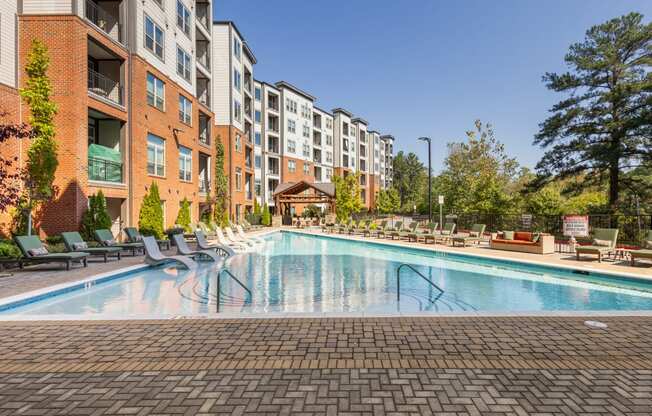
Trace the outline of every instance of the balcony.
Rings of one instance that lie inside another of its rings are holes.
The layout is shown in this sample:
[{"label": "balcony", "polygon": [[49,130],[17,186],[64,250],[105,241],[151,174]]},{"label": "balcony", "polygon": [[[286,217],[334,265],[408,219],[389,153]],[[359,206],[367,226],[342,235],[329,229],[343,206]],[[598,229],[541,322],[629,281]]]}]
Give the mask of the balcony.
[{"label": "balcony", "polygon": [[90,181],[106,182],[120,184],[124,184],[122,145],[122,139],[125,130],[124,123],[105,114],[89,108],[88,113],[88,177]]},{"label": "balcony", "polygon": [[280,153],[279,150],[279,143],[278,138],[274,137],[268,137],[268,143],[267,148],[268,152],[277,154]]},{"label": "balcony", "polygon": [[200,143],[210,147],[211,141],[211,120],[209,116],[200,111],[199,114],[199,134],[198,138]]},{"label": "balcony", "polygon": [[100,1],[86,0],[84,14],[85,18],[115,41],[120,43],[124,43],[123,38],[120,14],[121,1]]},{"label": "balcony", "polygon": [[211,91],[210,83],[210,79],[205,77],[198,71],[196,71],[196,95],[199,102],[207,107],[210,107],[210,89]]},{"label": "balcony", "polygon": [[123,104],[123,89],[119,82],[115,81],[100,73],[89,69],[88,72],[88,91],[93,94],[97,95],[122,106]]},{"label": "balcony", "polygon": [[124,92],[120,80],[124,78],[124,74],[123,61],[112,52],[90,38],[87,40],[87,69],[88,73],[87,86],[88,92],[103,99],[122,106],[124,105]]},{"label": "balcony", "polygon": [[313,145],[316,146],[321,146],[322,142],[321,137],[321,133],[317,132],[313,132]]},{"label": "balcony", "polygon": [[279,98],[277,95],[273,94],[268,94],[267,103],[267,108],[272,111],[279,112]]},{"label": "balcony", "polygon": [[211,170],[211,160],[210,156],[200,152],[198,162],[198,174],[199,192],[202,194],[209,194],[211,190],[210,172]]},{"label": "balcony", "polygon": [[275,158],[268,158],[267,169],[267,173],[271,175],[275,175],[278,176],[280,171],[280,166],[279,159]]},{"label": "balcony", "polygon": [[322,163],[322,158],[321,151],[317,149],[313,149],[313,161],[317,163]]},{"label": "balcony", "polygon": [[123,164],[120,162],[115,162],[103,159],[96,158],[88,156],[88,176],[90,181],[110,182],[117,183],[123,183]]},{"label": "balcony", "polygon": [[274,116],[268,116],[268,118],[267,127],[270,132],[279,133],[279,121],[278,117]]}]

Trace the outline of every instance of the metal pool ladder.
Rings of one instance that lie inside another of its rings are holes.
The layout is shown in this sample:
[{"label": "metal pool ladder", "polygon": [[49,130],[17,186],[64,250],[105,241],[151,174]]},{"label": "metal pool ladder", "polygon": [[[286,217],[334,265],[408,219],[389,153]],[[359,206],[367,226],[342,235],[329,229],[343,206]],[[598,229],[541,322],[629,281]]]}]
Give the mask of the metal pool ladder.
[{"label": "metal pool ladder", "polygon": [[444,290],[439,287],[438,285],[433,282],[427,277],[415,268],[409,264],[401,264],[397,269],[396,273],[397,291],[397,301],[400,301],[400,273],[403,267],[407,267],[417,274],[432,286],[440,292],[438,296],[435,299],[436,302],[444,293]]},{"label": "metal pool ladder", "polygon": [[252,293],[250,289],[245,285],[234,275],[227,269],[223,269],[218,272],[217,277],[217,293],[216,306],[218,314],[220,310],[221,288],[221,277],[222,273],[225,273],[233,279],[238,283],[238,285],[248,292],[250,301],[252,297]]}]

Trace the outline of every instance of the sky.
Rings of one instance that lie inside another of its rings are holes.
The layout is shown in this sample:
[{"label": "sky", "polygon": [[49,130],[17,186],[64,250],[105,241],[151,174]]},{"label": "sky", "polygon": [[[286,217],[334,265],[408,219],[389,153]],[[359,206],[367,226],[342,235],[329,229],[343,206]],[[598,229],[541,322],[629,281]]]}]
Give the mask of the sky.
[{"label": "sky", "polygon": [[571,44],[583,40],[587,29],[612,18],[634,11],[644,14],[646,23],[652,18],[652,0],[328,0],[214,0],[214,20],[233,20],[259,60],[254,69],[254,78],[272,83],[283,79],[317,97],[317,106],[326,110],[341,107],[368,121],[371,129],[396,136],[395,151],[414,152],[427,164],[427,149],[425,143],[416,141],[418,137],[429,136],[433,139],[432,156],[433,171],[440,172],[446,153],[446,143],[464,140],[466,131],[472,129],[476,119],[492,123],[497,137],[504,144],[509,155],[517,158],[521,165],[533,168],[544,151],[532,144],[539,125],[548,115],[548,110],[563,96],[547,90],[541,79],[546,72],[561,72],[567,69],[563,59]]}]

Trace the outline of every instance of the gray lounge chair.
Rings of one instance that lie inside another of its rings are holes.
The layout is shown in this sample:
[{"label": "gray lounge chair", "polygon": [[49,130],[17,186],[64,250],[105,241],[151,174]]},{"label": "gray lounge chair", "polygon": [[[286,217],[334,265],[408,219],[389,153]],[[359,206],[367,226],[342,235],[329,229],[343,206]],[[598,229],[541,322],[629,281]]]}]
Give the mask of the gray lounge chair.
[{"label": "gray lounge chair", "polygon": [[479,244],[483,240],[483,236],[486,226],[485,224],[474,224],[471,229],[468,235],[456,235],[452,236],[452,245],[454,246],[457,244],[461,243],[464,248],[468,244],[475,243]]},{"label": "gray lounge chair", "polygon": [[103,256],[105,264],[108,260],[108,258],[111,254],[119,260],[121,259],[121,249],[117,247],[88,247],[86,243],[78,232],[64,232],[61,234],[65,247],[68,252],[78,252],[87,253],[91,255]]},{"label": "gray lounge chair", "polygon": [[437,222],[430,222],[424,231],[417,231],[408,234],[408,241],[413,241],[418,242],[419,239],[424,239],[424,242],[427,243],[428,239],[433,240],[434,238],[434,233],[437,228],[438,224]]},{"label": "gray lounge chair", "polygon": [[19,260],[19,267],[22,268],[25,263],[66,263],[66,270],[70,270],[72,262],[83,264],[84,267],[87,267],[87,258],[90,254],[81,252],[63,253],[53,253],[35,254],[33,250],[46,250],[42,243],[37,236],[15,236],[14,240],[21,251],[24,257]]},{"label": "gray lounge chair", "polygon": [[454,233],[456,227],[455,223],[449,222],[451,223],[445,223],[444,228],[438,233],[434,233],[434,239],[435,245],[439,240],[443,243],[451,239]]},{"label": "gray lounge chair", "polygon": [[182,234],[174,234],[172,238],[177,249],[177,253],[180,255],[193,257],[195,260],[204,259],[209,261],[218,262],[223,262],[223,258],[217,254],[214,250],[193,250],[189,247]]},{"label": "gray lounge chair", "polygon": [[381,222],[375,229],[371,229],[370,225],[369,236],[371,237],[373,236],[378,237],[378,233],[379,234],[383,232],[387,226],[388,222],[387,220],[382,220]]},{"label": "gray lounge chair", "polygon": [[155,238],[150,236],[143,237],[143,241],[145,253],[145,263],[153,266],[157,266],[163,264],[173,262],[179,263],[189,269],[193,269],[197,267],[197,263],[190,258],[185,256],[166,256],[162,254]]},{"label": "gray lounge chair", "polygon": [[383,238],[387,237],[387,235],[393,228],[389,226],[389,221],[385,220],[381,225],[378,230],[374,233],[375,237],[379,238],[383,237]]},{"label": "gray lounge chair", "polygon": [[643,248],[638,250],[631,250],[630,255],[631,265],[635,267],[635,262],[637,258],[640,259],[652,259],[652,230],[649,230],[646,238],[643,245]]},{"label": "gray lounge chair", "polygon": [[401,232],[403,231],[403,221],[397,221],[394,227],[389,230],[385,234],[390,237],[394,240],[394,237],[399,237]]},{"label": "gray lounge chair", "polygon": [[415,233],[418,226],[418,222],[416,221],[412,221],[408,227],[408,228],[398,233],[398,235],[399,239],[406,238],[409,240],[410,235]]},{"label": "gray lounge chair", "polygon": [[601,263],[602,257],[609,254],[615,250],[619,229],[594,228],[593,233],[593,240],[591,245],[585,246],[578,246],[575,248],[577,260],[580,260],[580,255],[584,254],[597,255],[599,263],[600,261]]},{"label": "gray lounge chair", "polygon": [[220,244],[212,244],[208,242],[206,237],[203,231],[197,230],[194,234],[196,238],[197,245],[200,249],[205,250],[214,250],[219,254],[228,257],[233,256],[237,253],[231,248]]},{"label": "gray lounge chair", "polygon": [[117,243],[113,235],[110,230],[106,229],[99,229],[94,232],[96,241],[100,243],[102,246],[109,247],[117,247],[123,250],[131,251],[134,256],[144,250],[143,242],[129,243]]}]

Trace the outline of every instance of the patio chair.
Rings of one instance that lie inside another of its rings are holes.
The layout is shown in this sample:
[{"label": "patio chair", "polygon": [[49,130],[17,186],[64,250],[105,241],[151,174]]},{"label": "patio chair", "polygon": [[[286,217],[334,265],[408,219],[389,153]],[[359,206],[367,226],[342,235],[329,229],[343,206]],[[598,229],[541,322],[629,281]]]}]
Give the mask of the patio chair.
[{"label": "patio chair", "polygon": [[397,221],[393,227],[385,234],[390,237],[394,241],[394,237],[398,237],[403,230],[403,221]]},{"label": "patio chair", "polygon": [[237,253],[241,253],[247,251],[249,248],[249,246],[242,243],[233,242],[228,240],[225,236],[220,227],[216,227],[216,236],[219,243],[232,249]]},{"label": "patio chair", "polygon": [[144,246],[143,242],[125,243],[117,243],[111,231],[107,229],[97,229],[94,234],[96,241],[100,243],[103,247],[117,247],[123,250],[130,250],[134,256],[139,252],[144,250]]},{"label": "patio chair", "polygon": [[146,263],[152,266],[158,266],[164,264],[173,262],[178,263],[189,269],[193,269],[197,267],[197,263],[189,257],[177,255],[173,256],[166,256],[162,254],[155,238],[150,236],[143,237],[143,243],[145,254],[145,263]]},{"label": "patio chair", "polygon": [[210,223],[210,227],[206,224],[205,223],[200,221],[196,224],[197,228],[198,229],[205,233],[209,238],[211,237],[215,237],[216,233],[215,229],[218,228],[216,224],[212,222]]},{"label": "patio chair", "polygon": [[49,253],[37,236],[15,236],[14,240],[21,251],[23,257],[19,261],[19,267],[22,268],[25,263],[65,263],[66,270],[70,270],[71,266],[73,262],[80,263],[87,268],[87,258],[90,254],[81,252],[59,253]]},{"label": "patio chair", "polygon": [[249,247],[253,247],[257,244],[256,243],[250,240],[244,239],[234,234],[232,228],[227,226],[227,227],[223,228],[226,233],[227,240],[236,243],[240,243]]},{"label": "patio chair", "polygon": [[582,254],[597,255],[598,259],[598,262],[601,262],[603,256],[609,254],[615,250],[619,229],[594,228],[592,244],[587,246],[578,246],[575,248],[576,254],[576,259],[579,260]]},{"label": "patio chair", "polygon": [[223,258],[217,254],[214,250],[193,250],[190,248],[182,234],[174,234],[172,238],[177,249],[177,254],[192,257],[196,260],[203,259],[210,261],[217,262],[223,262]]},{"label": "patio chair", "polygon": [[[127,238],[127,243],[137,243],[142,242],[143,237],[136,227],[125,227],[123,230]],[[169,250],[170,246],[170,240],[166,239],[157,239],[157,243],[158,243],[160,248],[164,246]],[[179,227],[182,228],[184,227]]]},{"label": "patio chair", "polygon": [[453,247],[454,245],[461,243],[462,247],[466,247],[467,242],[469,244],[475,243],[478,244],[483,240],[483,236],[486,226],[485,224],[474,224],[471,229],[468,235],[453,235],[451,238]]},{"label": "patio chair", "polygon": [[417,242],[422,238],[424,239],[424,243],[427,243],[428,239],[434,240],[434,233],[437,228],[438,224],[437,222],[431,222],[427,224],[427,225],[425,230],[421,231],[416,231],[408,234],[408,241],[412,241]]},{"label": "patio chair", "polygon": [[264,244],[265,240],[261,238],[256,236],[246,235],[241,225],[236,225],[234,230],[237,234],[239,236],[244,239],[247,239],[257,243]]},{"label": "patio chair", "polygon": [[450,240],[452,237],[454,233],[456,227],[455,223],[449,222],[451,223],[445,223],[444,228],[438,233],[434,233],[434,239],[435,245],[439,240],[443,243]]},{"label": "patio chair", "polygon": [[207,241],[205,234],[202,231],[198,230],[194,232],[196,240],[197,245],[200,249],[205,250],[215,250],[219,254],[228,257],[235,255],[236,253],[233,249],[227,246],[219,244],[212,244]]},{"label": "patio chair", "polygon": [[418,222],[416,221],[412,221],[407,229],[405,229],[397,234],[399,239],[408,238],[409,241],[409,235],[415,233],[418,226]]},{"label": "patio chair", "polygon": [[390,222],[386,219],[384,225],[382,225],[381,229],[380,227],[374,235],[378,238],[386,238],[388,233],[392,231],[394,229],[390,226]]},{"label": "patio chair", "polygon": [[370,228],[372,223],[372,219],[369,219],[364,221],[360,221],[359,225],[355,231],[354,232],[355,234],[359,234],[363,236],[367,236],[370,232]]},{"label": "patio chair", "polygon": [[349,235],[361,232],[364,228],[365,220],[359,220],[356,224],[355,220],[347,230],[347,232]]},{"label": "patio chair", "polygon": [[339,234],[341,234],[348,230],[349,227],[353,220],[351,219],[353,218],[349,218],[346,222],[342,223],[341,222],[338,228],[337,226],[337,230]]},{"label": "patio chair", "polygon": [[78,232],[64,232],[61,234],[65,247],[68,252],[76,252],[87,253],[92,256],[92,255],[103,256],[105,264],[108,260],[109,255],[113,255],[117,260],[121,260],[121,249],[117,247],[89,247]]},{"label": "patio chair", "polygon": [[382,220],[377,226],[375,229],[371,229],[371,225],[368,233],[369,237],[378,237],[379,232],[380,233],[385,231],[383,230],[387,227],[388,221],[386,220]]}]

